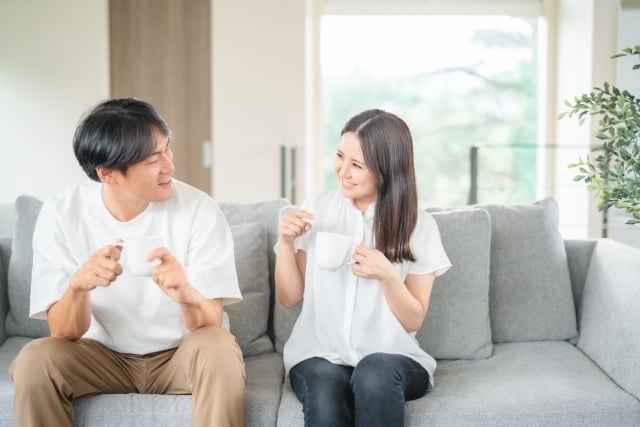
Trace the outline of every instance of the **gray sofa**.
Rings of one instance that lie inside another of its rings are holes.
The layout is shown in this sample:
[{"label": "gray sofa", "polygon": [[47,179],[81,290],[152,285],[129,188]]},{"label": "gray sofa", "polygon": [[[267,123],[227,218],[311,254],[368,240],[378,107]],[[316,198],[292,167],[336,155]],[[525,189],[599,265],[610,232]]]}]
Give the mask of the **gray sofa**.
[{"label": "gray sofa", "polygon": [[[406,404],[406,426],[640,426],[640,251],[608,240],[563,240],[558,231],[558,206],[551,198],[531,205],[484,205],[460,209],[432,211],[454,267],[436,280],[427,317],[417,337],[421,345],[439,361],[434,390],[424,397]],[[279,211],[287,205],[287,200],[279,199],[250,203],[219,203],[232,227],[236,250],[236,260],[244,301],[227,307],[233,332],[238,338],[246,359],[246,426],[303,426],[301,407],[284,376],[281,353],[300,308],[285,309],[275,301],[273,290],[273,252]],[[22,346],[35,337],[47,335],[45,322],[27,319],[31,256],[31,235],[41,202],[26,195],[16,200],[16,219],[13,236],[0,237],[0,426],[15,426],[12,410],[12,387],[6,370]],[[187,426],[191,420],[191,396],[130,395],[87,396],[74,401],[77,426]]]}]

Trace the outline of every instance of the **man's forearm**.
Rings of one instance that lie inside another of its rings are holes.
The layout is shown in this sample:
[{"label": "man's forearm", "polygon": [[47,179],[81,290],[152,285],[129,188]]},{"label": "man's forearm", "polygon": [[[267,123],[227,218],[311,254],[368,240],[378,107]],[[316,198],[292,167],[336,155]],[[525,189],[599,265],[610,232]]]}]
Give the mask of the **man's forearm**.
[{"label": "man's forearm", "polygon": [[192,331],[205,326],[214,326],[218,327],[222,326],[223,310],[222,298],[210,299],[203,298],[196,303],[180,304],[182,314],[183,322],[186,328]]},{"label": "man's forearm", "polygon": [[91,319],[90,310],[90,291],[86,290],[74,289],[68,288],[61,299],[52,305],[47,312],[47,319],[51,336],[71,340],[79,339],[89,328]]}]

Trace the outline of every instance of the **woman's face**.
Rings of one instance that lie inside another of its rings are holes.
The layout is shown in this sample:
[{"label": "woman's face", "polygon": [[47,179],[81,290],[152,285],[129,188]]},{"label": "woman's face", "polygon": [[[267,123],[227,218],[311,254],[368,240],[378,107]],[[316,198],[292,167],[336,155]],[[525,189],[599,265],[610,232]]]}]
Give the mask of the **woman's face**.
[{"label": "woman's face", "polygon": [[334,169],[336,173],[341,194],[346,198],[351,199],[356,207],[363,212],[366,210],[369,205],[375,201],[377,193],[377,183],[375,178],[368,168],[364,161],[364,157],[359,139],[354,132],[346,132],[342,136],[335,158]]}]

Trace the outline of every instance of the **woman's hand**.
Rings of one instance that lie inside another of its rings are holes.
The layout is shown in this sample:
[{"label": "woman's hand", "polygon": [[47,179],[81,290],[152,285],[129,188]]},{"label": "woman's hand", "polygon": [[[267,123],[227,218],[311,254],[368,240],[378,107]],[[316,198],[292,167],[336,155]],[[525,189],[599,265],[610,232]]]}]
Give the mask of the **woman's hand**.
[{"label": "woman's hand", "polygon": [[295,238],[311,230],[312,226],[310,222],[311,220],[315,219],[314,215],[309,212],[302,210],[294,210],[285,215],[280,222],[279,231],[279,242],[290,244],[293,244]]},{"label": "woman's hand", "polygon": [[383,284],[401,280],[399,275],[394,266],[382,252],[377,249],[366,247],[362,242],[355,250],[352,258],[354,262],[351,267],[351,270],[354,275],[368,279],[378,280]]},{"label": "woman's hand", "polygon": [[433,282],[435,278],[435,273],[416,275],[408,274],[404,283],[394,266],[379,250],[367,247],[362,244],[356,248],[353,256],[352,273],[357,276],[369,279],[378,280],[388,305],[392,312],[407,332],[416,332],[421,326],[427,313]]}]

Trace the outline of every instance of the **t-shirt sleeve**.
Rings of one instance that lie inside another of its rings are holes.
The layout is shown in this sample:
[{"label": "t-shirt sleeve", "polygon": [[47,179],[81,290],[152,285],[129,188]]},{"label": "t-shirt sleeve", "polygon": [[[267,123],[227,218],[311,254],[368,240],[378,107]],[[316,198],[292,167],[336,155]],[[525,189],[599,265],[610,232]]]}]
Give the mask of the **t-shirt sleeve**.
[{"label": "t-shirt sleeve", "polygon": [[239,301],[243,298],[239,287],[235,263],[233,239],[230,228],[221,210],[213,199],[203,198],[197,206],[191,230],[190,242],[185,266],[190,284],[200,291],[205,298],[223,298],[223,303],[227,304]]},{"label": "t-shirt sleeve", "polygon": [[54,208],[50,202],[45,201],[41,209],[34,230],[32,243],[33,253],[33,258],[30,300],[30,318],[46,320],[46,313],[49,308],[62,297],[68,285],[69,279],[78,269],[78,264],[71,254],[65,242],[65,237],[63,233]]},{"label": "t-shirt sleeve", "polygon": [[420,211],[416,227],[411,239],[411,246],[416,259],[409,267],[408,274],[426,274],[434,272],[436,276],[442,275],[451,267],[451,263],[442,244],[441,238],[437,224],[431,215],[423,211]]}]

